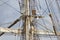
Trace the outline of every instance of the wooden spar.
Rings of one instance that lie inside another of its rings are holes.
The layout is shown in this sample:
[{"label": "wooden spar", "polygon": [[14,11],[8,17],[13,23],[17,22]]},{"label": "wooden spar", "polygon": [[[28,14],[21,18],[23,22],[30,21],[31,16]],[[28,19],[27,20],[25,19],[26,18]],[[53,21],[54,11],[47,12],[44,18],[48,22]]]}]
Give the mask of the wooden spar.
[{"label": "wooden spar", "polygon": [[[41,30],[37,30],[33,27],[35,26],[32,26],[30,31],[31,33],[31,35],[30,35],[32,38],[33,40],[33,34],[37,34],[48,35],[55,35],[54,30],[53,32],[49,32],[46,30],[47,31]],[[22,30],[18,29],[6,28],[4,28],[0,27],[0,32],[6,32],[4,33],[8,32],[6,33],[12,33],[21,34],[22,32]],[[60,35],[60,32],[57,32],[58,35]]]},{"label": "wooden spar", "polygon": [[[14,21],[10,26],[7,27],[10,28],[15,25],[15,24],[21,20],[21,17],[20,17]],[[4,33],[3,31],[0,35],[1,37]]]},{"label": "wooden spar", "polygon": [[29,0],[24,0],[25,10],[25,17],[26,15],[25,20],[25,29],[24,27],[25,31],[25,40],[29,40],[29,35],[30,23],[29,12]]},{"label": "wooden spar", "polygon": [[31,26],[30,33],[30,40],[33,40],[34,32],[34,30],[33,32],[34,28],[35,27]]},{"label": "wooden spar", "polygon": [[21,34],[22,31],[20,29],[16,29],[8,28],[4,28],[0,27],[0,32],[10,33]]},{"label": "wooden spar", "polygon": [[[34,40],[34,33],[35,29],[33,23],[32,25],[33,17],[32,16],[34,16],[36,15],[35,4],[32,9],[32,15],[30,20],[31,20],[31,31],[30,29],[31,33],[30,37],[31,39],[29,40]],[[35,17],[35,18],[36,18],[37,17]]]},{"label": "wooden spar", "polygon": [[49,15],[52,21],[53,25],[54,32],[57,37],[57,40],[60,40],[60,37],[57,35],[60,35],[60,33],[58,31],[57,33],[56,26],[52,17],[52,14]]},{"label": "wooden spar", "polygon": [[49,15],[53,24],[53,29],[55,33],[56,36],[57,34],[57,33],[54,23],[52,16],[52,14]]}]

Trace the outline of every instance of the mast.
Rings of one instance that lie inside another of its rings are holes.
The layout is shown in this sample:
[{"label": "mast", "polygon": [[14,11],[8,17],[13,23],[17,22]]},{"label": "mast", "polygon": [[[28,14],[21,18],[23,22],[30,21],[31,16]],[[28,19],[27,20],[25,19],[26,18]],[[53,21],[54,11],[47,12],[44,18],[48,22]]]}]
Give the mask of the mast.
[{"label": "mast", "polygon": [[29,40],[29,35],[30,23],[29,12],[29,0],[24,0],[25,10],[25,38],[26,36],[25,40]]}]

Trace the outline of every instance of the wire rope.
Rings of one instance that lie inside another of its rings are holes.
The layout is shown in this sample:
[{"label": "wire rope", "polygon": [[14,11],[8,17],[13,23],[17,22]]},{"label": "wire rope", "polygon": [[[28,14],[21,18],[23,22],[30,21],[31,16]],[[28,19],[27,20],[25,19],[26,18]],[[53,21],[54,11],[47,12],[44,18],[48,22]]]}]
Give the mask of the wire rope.
[{"label": "wire rope", "polygon": [[4,3],[5,4],[12,8],[19,13],[22,13],[19,11],[15,8],[9,4],[8,3],[1,0],[0,0],[1,2],[5,2]]},{"label": "wire rope", "polygon": [[[5,3],[4,1],[1,5],[0,3],[0,6],[4,5]],[[7,0],[6,2],[8,2]]]},{"label": "wire rope", "polygon": [[[50,13],[49,9],[48,10]],[[43,23],[45,24],[44,21]],[[43,21],[43,20],[42,19],[42,21]],[[51,40],[51,37],[50,38]]]},{"label": "wire rope", "polygon": [[52,32],[54,31],[52,31],[45,26],[44,26],[41,24],[37,22],[34,23],[37,23],[48,30]]},{"label": "wire rope", "polygon": [[[43,10],[42,16],[45,12],[47,13],[46,10],[48,9],[44,10],[40,5],[40,1],[38,0],[40,9]],[[46,14],[46,15],[47,15],[48,14]]]}]

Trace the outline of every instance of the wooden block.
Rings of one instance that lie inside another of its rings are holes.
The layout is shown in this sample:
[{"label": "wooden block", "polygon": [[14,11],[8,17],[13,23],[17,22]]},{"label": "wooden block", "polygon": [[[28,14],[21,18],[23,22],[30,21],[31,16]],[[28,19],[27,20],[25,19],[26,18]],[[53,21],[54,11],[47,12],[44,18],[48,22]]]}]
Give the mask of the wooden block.
[{"label": "wooden block", "polygon": [[36,10],[32,10],[32,15],[36,15]]}]

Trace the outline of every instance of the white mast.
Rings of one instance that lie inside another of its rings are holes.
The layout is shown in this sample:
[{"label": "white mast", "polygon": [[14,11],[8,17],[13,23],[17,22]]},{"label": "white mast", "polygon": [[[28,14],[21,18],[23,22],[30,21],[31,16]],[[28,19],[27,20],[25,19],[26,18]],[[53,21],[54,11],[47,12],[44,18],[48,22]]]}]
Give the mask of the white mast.
[{"label": "white mast", "polygon": [[29,40],[29,35],[30,23],[29,12],[29,0],[24,0],[25,12],[25,38],[26,36],[25,40]]}]

